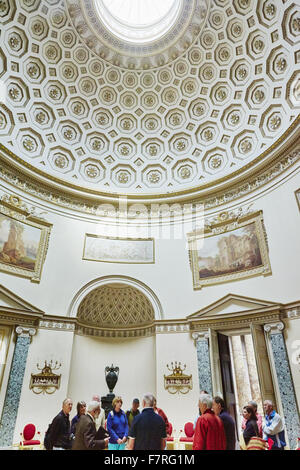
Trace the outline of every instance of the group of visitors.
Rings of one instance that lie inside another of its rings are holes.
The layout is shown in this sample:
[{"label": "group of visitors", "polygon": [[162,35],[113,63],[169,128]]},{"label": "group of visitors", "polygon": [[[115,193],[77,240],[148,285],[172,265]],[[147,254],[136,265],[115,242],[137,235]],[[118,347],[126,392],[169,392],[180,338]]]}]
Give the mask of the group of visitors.
[{"label": "group of visitors", "polygon": [[[122,408],[123,402],[121,397],[115,397],[112,402],[112,409],[105,419],[105,412],[101,409],[99,396],[95,394],[87,405],[84,401],[77,402],[77,413],[70,423],[70,414],[73,405],[72,400],[68,398],[64,400],[61,410],[49,426],[45,439],[45,449],[62,450],[95,450],[107,448],[113,450],[164,450],[166,446],[166,440],[173,430],[164,411],[157,407],[156,398],[148,392],[142,399],[142,413],[139,409],[140,403],[136,397],[133,401],[131,409],[124,412]],[[257,413],[257,404],[251,400],[243,409],[242,431],[238,447],[236,436],[236,425],[230,414],[226,411],[224,400],[218,396],[213,398],[205,391],[201,391],[198,405],[199,411],[194,424],[193,450],[234,450],[239,448],[245,450],[262,450],[268,447],[272,450],[283,450],[286,444],[283,425],[281,417],[276,413],[270,400],[264,402],[265,419]]]},{"label": "group of visitors", "polygon": [[243,450],[283,450],[286,445],[283,422],[279,414],[275,412],[272,401],[266,399],[263,405],[265,413],[264,420],[257,410],[257,405],[254,401],[250,401],[243,409],[243,413],[242,430],[238,446],[236,440],[236,426],[234,421],[230,414],[226,411],[224,400],[218,396],[213,398],[205,391],[201,391],[199,401],[199,415],[196,419],[194,425],[194,429],[193,450],[234,450],[239,448]]},{"label": "group of visitors", "polygon": [[73,404],[72,400],[68,398],[63,401],[62,409],[49,426],[45,439],[45,448],[49,450],[97,450],[107,448],[111,450],[124,450],[126,446],[127,450],[165,449],[165,439],[170,432],[170,424],[166,415],[161,408],[158,408],[156,398],[151,394],[146,394],[143,398],[142,404],[143,410],[139,410],[140,403],[138,398],[133,399],[132,408],[125,413],[122,409],[123,402],[121,397],[115,397],[112,402],[112,409],[105,420],[105,411],[100,407],[100,399],[99,395],[94,395],[91,402],[87,404],[83,401],[77,402],[77,413],[71,421],[69,417]]}]

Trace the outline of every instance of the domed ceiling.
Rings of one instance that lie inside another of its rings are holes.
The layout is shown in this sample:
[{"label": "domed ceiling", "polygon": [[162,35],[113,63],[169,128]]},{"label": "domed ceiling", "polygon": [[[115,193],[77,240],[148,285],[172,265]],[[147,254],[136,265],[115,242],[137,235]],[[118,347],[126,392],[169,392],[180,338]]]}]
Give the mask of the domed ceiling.
[{"label": "domed ceiling", "polygon": [[[0,58],[0,79],[7,89],[6,101],[0,105],[0,128],[1,142],[8,150],[5,157],[30,172],[34,172],[65,187],[81,187],[108,194],[164,194],[192,189],[228,177],[247,168],[287,130],[298,115],[300,106],[300,5],[291,0],[167,0],[163,9],[156,0],[150,3],[157,7],[153,14],[145,17],[144,10],[137,11],[137,1],[132,1],[132,11],[128,10],[128,0],[0,0],[1,39]],[[140,0],[146,11],[150,9],[148,0]]]},{"label": "domed ceiling", "polygon": [[111,284],[96,288],[87,295],[82,301],[78,309],[77,318],[87,325],[108,328],[114,328],[140,326],[144,326],[153,322],[155,318],[153,308],[150,302],[145,295],[133,287],[120,284]]}]

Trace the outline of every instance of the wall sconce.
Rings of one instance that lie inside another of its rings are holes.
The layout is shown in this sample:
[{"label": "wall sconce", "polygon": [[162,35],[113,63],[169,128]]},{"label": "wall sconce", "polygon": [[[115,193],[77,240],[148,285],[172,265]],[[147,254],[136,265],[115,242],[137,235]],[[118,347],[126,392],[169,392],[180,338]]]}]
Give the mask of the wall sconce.
[{"label": "wall sconce", "polygon": [[61,367],[61,363],[55,360],[55,364],[52,360],[49,362],[45,361],[44,366],[40,366],[37,363],[37,369],[41,371],[40,373],[36,374],[31,374],[31,378],[29,387],[34,393],[39,394],[43,393],[52,394],[60,387],[61,375],[56,374],[52,371],[57,370]]}]

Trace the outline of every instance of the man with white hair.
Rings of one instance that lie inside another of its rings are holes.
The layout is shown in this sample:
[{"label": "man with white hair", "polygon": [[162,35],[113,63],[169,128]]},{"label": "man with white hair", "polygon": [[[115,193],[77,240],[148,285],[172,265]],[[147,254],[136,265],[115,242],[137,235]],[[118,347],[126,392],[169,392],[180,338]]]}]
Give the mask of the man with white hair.
[{"label": "man with white hair", "polygon": [[128,450],[165,450],[166,428],[164,420],[154,411],[154,404],[155,398],[150,392],[144,395],[142,403],[143,410],[139,415],[135,417],[132,423],[129,435],[129,439]]},{"label": "man with white hair", "polygon": [[99,417],[100,411],[100,405],[98,401],[91,401],[87,406],[87,414],[81,416],[77,424],[76,429],[75,440],[73,445],[72,450],[98,450],[103,449],[107,447],[109,438],[101,440],[96,440],[96,430],[95,419]]},{"label": "man with white hair", "polygon": [[272,401],[270,400],[265,400],[263,404],[264,410],[266,414],[265,417],[265,422],[263,425],[263,438],[267,441],[272,442],[270,450],[283,450],[286,445],[284,427],[282,420],[279,414],[275,412]]},{"label": "man with white hair", "polygon": [[201,414],[197,421],[194,435],[193,446],[193,450],[226,450],[226,440],[223,423],[219,417],[215,415],[211,408],[213,401],[211,396],[207,394],[200,394],[199,399],[199,407]]},{"label": "man with white hair", "polygon": [[58,415],[54,418],[50,426],[49,437],[49,449],[58,450],[69,450],[71,447],[71,443],[70,422],[69,415],[72,409],[73,402],[70,398],[66,398],[62,404],[62,409]]},{"label": "man with white hair", "polygon": [[[101,408],[99,416],[95,421],[96,428],[97,432],[98,430],[100,427],[100,426],[104,428],[105,426],[105,412],[103,408]],[[93,395],[92,400],[93,401],[97,401],[100,405],[101,401],[100,396],[98,395]]]}]

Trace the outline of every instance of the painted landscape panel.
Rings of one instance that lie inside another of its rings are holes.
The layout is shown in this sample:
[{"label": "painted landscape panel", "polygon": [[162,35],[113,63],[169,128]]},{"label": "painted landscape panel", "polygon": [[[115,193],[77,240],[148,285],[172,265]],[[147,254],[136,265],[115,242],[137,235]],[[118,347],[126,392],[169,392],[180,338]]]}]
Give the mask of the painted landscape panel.
[{"label": "painted landscape panel", "polygon": [[202,244],[197,251],[198,255],[198,267],[200,279],[206,279],[219,276],[226,275],[252,269],[263,265],[258,238],[256,232],[256,224],[254,222],[229,232],[204,238],[204,242],[200,241]]},{"label": "painted landscape panel", "polygon": [[151,239],[140,240],[128,239],[116,239],[86,235],[83,259],[95,261],[115,262],[124,263],[154,263],[154,241]]},{"label": "painted landscape panel", "polygon": [[38,251],[41,235],[41,230],[38,228],[12,218],[6,215],[0,214],[0,263],[17,267],[31,271],[35,271],[35,264],[37,259]]}]

